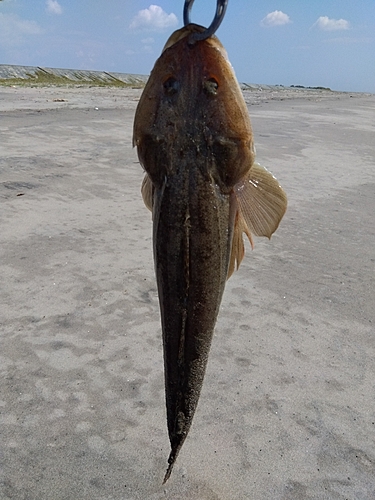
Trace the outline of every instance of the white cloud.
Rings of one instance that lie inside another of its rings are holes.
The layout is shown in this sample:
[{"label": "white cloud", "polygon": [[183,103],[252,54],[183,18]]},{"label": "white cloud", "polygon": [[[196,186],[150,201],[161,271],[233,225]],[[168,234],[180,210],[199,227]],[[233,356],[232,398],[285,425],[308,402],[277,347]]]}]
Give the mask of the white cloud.
[{"label": "white cloud", "polygon": [[341,19],[337,20],[328,18],[328,16],[322,16],[318,18],[318,19],[314,24],[313,26],[317,26],[320,29],[326,31],[346,30],[350,29],[350,24],[347,20]]},{"label": "white cloud", "polygon": [[158,5],[149,5],[151,6],[147,9],[140,10],[137,14],[133,19],[130,25],[130,29],[144,29],[158,31],[174,27],[178,24],[178,19],[174,13],[168,14]]},{"label": "white cloud", "polygon": [[260,24],[264,27],[268,27],[279,26],[287,24],[292,22],[289,16],[281,11],[276,10],[266,15],[268,16],[264,17],[266,18],[263,18]]},{"label": "white cloud", "polygon": [[47,0],[46,5],[46,11],[52,14],[62,14],[62,8],[58,2],[57,0]]}]

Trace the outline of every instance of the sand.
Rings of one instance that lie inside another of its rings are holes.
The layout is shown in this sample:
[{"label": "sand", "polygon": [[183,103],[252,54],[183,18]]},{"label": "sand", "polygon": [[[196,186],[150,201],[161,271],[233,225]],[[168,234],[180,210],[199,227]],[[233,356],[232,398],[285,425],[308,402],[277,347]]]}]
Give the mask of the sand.
[{"label": "sand", "polygon": [[131,144],[133,117],[140,89],[54,88],[0,88],[0,343],[0,499],[33,500],[151,500],[334,499],[367,500],[375,498],[375,95],[311,91],[245,92],[254,129],[258,161],[273,172],[289,196],[289,209],[272,241],[259,239],[227,285],[218,320],[204,386],[192,427],[168,484],[161,485],[169,452],[165,410],[161,333],[152,254],[151,217],[141,201],[140,188],[143,173]]}]

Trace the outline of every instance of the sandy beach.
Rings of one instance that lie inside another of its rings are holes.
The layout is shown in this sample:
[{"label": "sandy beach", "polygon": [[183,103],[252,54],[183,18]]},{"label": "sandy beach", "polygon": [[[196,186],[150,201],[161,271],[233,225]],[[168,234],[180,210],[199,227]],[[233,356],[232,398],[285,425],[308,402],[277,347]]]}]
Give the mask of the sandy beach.
[{"label": "sandy beach", "polygon": [[162,486],[169,450],[166,422],[160,317],[153,264],[150,214],[143,204],[139,188],[144,174],[132,146],[132,123],[141,89],[82,87],[0,87],[0,500],[373,500],[375,491],[375,95],[308,90],[244,91],[253,126],[258,162],[273,172],[288,195],[289,206],[281,225],[270,241],[256,238],[254,251],[249,248],[239,271],[228,281],[217,324],[203,390],[193,424],[169,481]]}]

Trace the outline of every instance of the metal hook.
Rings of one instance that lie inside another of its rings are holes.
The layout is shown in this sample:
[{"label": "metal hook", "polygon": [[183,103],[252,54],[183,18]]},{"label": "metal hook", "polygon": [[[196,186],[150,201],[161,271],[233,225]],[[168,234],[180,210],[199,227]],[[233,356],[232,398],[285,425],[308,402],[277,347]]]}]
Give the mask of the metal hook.
[{"label": "metal hook", "polygon": [[[215,33],[222,21],[224,17],[227,8],[228,0],[217,0],[217,4],[215,16],[210,26],[202,32],[200,33],[195,32],[190,36],[189,43],[193,43],[197,41],[205,40]],[[185,26],[191,23],[190,18],[190,13],[194,0],[185,0],[184,8],[183,12],[184,26]]]}]

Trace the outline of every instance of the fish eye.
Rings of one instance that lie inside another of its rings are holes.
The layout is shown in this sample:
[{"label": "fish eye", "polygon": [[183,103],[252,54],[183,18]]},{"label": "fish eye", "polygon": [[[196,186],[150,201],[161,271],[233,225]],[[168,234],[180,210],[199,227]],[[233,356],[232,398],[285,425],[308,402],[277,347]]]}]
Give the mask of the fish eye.
[{"label": "fish eye", "polygon": [[219,85],[216,79],[212,77],[204,81],[203,87],[205,92],[210,95],[216,95]]},{"label": "fish eye", "polygon": [[170,77],[164,82],[163,86],[166,93],[166,94],[171,95],[172,95],[178,92],[179,88],[179,83],[174,77]]}]

